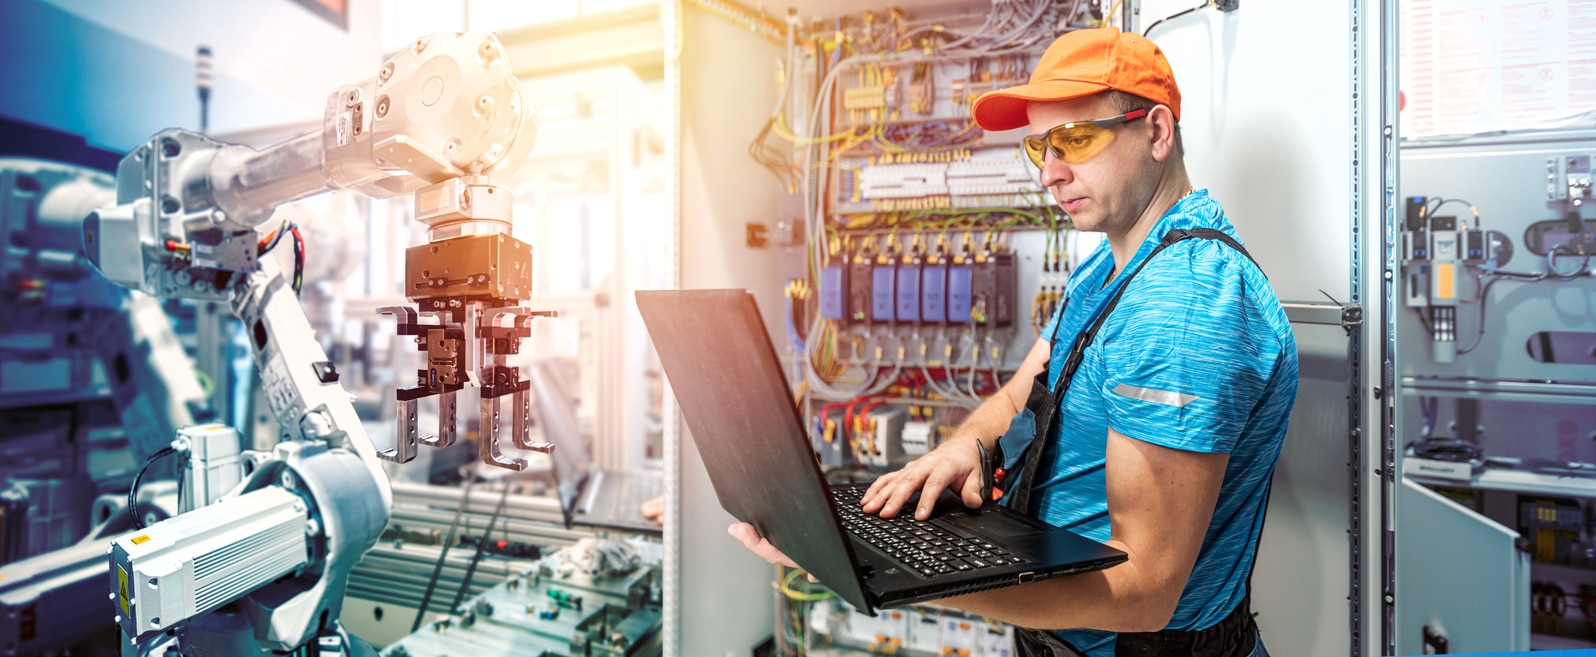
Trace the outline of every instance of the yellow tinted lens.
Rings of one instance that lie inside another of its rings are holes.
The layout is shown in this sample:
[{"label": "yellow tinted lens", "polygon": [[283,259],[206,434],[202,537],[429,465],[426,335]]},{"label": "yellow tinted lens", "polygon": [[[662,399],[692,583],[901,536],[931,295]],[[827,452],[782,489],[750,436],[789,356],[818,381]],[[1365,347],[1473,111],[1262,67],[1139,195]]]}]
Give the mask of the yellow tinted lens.
[{"label": "yellow tinted lens", "polygon": [[1110,129],[1102,128],[1090,123],[1079,123],[1056,127],[1047,134],[1047,143],[1058,152],[1063,153],[1063,161],[1072,164],[1079,164],[1088,160],[1108,147],[1113,142],[1113,133]]},{"label": "yellow tinted lens", "polygon": [[1030,159],[1036,166],[1040,168],[1044,166],[1044,152],[1045,146],[1041,139],[1034,136],[1027,136],[1022,139],[1023,148]]}]

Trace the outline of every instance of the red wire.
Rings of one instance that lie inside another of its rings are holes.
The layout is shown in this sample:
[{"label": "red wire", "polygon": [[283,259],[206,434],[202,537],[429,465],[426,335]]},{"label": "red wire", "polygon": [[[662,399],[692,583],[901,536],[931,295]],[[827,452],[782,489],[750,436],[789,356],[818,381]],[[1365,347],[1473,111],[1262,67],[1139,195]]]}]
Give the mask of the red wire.
[{"label": "red wire", "polygon": [[848,434],[845,435],[851,435],[854,421],[854,416],[856,405],[869,399],[870,398],[862,397],[847,403],[844,416],[844,425]]},{"label": "red wire", "polygon": [[835,403],[830,403],[825,405],[821,408],[820,415],[821,419],[824,420],[830,411],[838,407],[846,406],[849,402],[837,402]]},{"label": "red wire", "polygon": [[858,408],[862,405],[866,405],[880,398],[872,396],[857,398],[848,404],[845,414],[845,421],[849,431],[852,432],[852,428],[858,412]]}]

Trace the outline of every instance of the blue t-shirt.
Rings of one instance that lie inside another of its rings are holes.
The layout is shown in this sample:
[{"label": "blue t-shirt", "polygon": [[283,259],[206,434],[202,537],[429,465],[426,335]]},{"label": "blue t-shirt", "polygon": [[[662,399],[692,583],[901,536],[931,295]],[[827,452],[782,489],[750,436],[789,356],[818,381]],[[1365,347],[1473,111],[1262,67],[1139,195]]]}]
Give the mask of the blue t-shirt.
[{"label": "blue t-shirt", "polygon": [[[1044,448],[1033,490],[1032,512],[1044,521],[1102,542],[1110,537],[1104,470],[1108,428],[1128,437],[1179,450],[1230,454],[1217,504],[1193,570],[1167,630],[1207,629],[1228,615],[1244,597],[1261,529],[1269,482],[1285,436],[1298,382],[1297,352],[1289,322],[1264,274],[1243,254],[1218,240],[1191,238],[1166,248],[1137,274],[1091,344],[1059,408],[1061,420]],[[1105,284],[1115,264],[1106,241],[1072,273],[1066,289],[1067,304],[1042,333],[1050,337],[1062,314],[1063,325],[1052,345],[1048,379],[1055,384],[1075,338],[1100,305],[1106,303],[1125,274],[1147,258],[1170,229],[1214,228],[1234,238],[1236,231],[1204,189],[1187,195],[1160,218],[1134,256]],[[1112,657],[1116,633],[1094,630],[1064,630],[1056,634],[1089,657]]]}]

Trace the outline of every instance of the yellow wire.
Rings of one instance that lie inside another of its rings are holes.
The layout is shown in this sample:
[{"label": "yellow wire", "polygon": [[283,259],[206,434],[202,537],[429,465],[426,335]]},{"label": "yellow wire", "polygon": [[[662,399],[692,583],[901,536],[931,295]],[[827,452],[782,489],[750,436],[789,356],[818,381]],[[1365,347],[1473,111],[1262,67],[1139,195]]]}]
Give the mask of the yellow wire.
[{"label": "yellow wire", "polygon": [[843,140],[853,136],[851,133],[840,133],[829,137],[819,138],[811,138],[799,137],[789,132],[784,126],[784,114],[778,114],[777,119],[773,127],[773,131],[783,138],[795,143],[806,144],[817,144]]},{"label": "yellow wire", "polygon": [[834,597],[834,593],[827,591],[819,593],[809,593],[798,591],[791,586],[796,577],[805,573],[801,570],[795,569],[785,575],[779,587],[782,593],[790,599],[809,602],[823,600]]},{"label": "yellow wire", "polygon": [[1104,14],[1104,23],[1106,24],[1112,21],[1114,15],[1124,0],[1116,0],[1116,1],[1109,11]]}]

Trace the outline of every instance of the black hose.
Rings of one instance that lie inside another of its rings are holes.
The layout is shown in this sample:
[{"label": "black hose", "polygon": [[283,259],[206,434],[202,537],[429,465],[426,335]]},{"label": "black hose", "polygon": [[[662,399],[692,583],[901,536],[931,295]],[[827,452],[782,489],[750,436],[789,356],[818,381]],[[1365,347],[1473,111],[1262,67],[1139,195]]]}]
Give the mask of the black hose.
[{"label": "black hose", "polygon": [[1200,10],[1210,6],[1210,2],[1206,2],[1195,7],[1181,11],[1158,20],[1153,23],[1143,32],[1143,36],[1145,37],[1151,34],[1153,30],[1163,23],[1170,20],[1181,17]]},{"label": "black hose", "polygon": [[472,581],[476,570],[495,525],[501,516],[506,503],[508,494],[511,487],[510,482],[505,482],[501,497],[487,527],[477,545],[475,553],[462,582],[449,608],[452,612],[456,610]]},{"label": "black hose", "polygon": [[451,544],[454,542],[456,530],[467,505],[474,480],[467,480],[463,492],[430,579],[418,609],[410,631],[414,633],[420,627],[433,594]]},{"label": "black hose", "polygon": [[144,529],[143,523],[137,512],[137,494],[141,480],[146,470],[158,460],[177,451],[172,447],[167,445],[147,458],[133,479],[128,496],[127,506],[135,530]]}]

